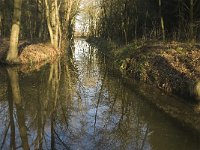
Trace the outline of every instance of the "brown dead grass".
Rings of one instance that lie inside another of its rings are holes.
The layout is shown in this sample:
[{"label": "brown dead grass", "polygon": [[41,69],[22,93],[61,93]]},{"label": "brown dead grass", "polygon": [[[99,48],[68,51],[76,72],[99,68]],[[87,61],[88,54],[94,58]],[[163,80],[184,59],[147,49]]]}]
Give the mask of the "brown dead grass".
[{"label": "brown dead grass", "polygon": [[[166,60],[172,68],[191,79],[200,79],[200,47],[199,49],[198,45],[192,45],[183,43],[175,42],[169,42],[171,43],[167,43],[153,44],[148,46],[148,48],[147,49],[144,45],[141,49],[142,52],[151,52],[147,55],[150,56],[151,60],[156,61],[157,56],[158,56]],[[158,65],[162,65],[162,63],[160,64],[156,64]],[[162,66],[160,67],[164,67],[166,66]]]},{"label": "brown dead grass", "polygon": [[166,43],[160,42],[154,43],[145,43],[140,47],[132,51],[130,55],[130,60],[126,62],[126,70],[131,77],[135,77],[141,80],[152,83],[161,89],[169,93],[173,93],[181,95],[185,97],[189,96],[188,97],[197,95],[197,99],[199,99],[199,94],[195,93],[194,89],[197,83],[200,82],[200,49],[198,45],[192,45],[184,43],[174,42],[164,42]]},{"label": "brown dead grass", "polygon": [[[19,64],[25,65],[26,64],[35,64],[54,60],[56,57],[60,55],[60,51],[56,49],[50,44],[33,44],[29,45],[22,49],[20,49],[21,47],[26,41],[20,41],[19,44],[19,52],[20,50],[19,56],[19,60],[20,60]],[[6,59],[5,58],[5,57],[9,48],[9,39],[0,39],[0,60]]]},{"label": "brown dead grass", "polygon": [[49,44],[32,44],[34,45],[30,45],[26,47],[25,48],[22,52],[19,57],[21,64],[30,64],[39,63],[45,61],[52,61],[56,56],[60,55],[59,51],[54,48],[54,47]]}]

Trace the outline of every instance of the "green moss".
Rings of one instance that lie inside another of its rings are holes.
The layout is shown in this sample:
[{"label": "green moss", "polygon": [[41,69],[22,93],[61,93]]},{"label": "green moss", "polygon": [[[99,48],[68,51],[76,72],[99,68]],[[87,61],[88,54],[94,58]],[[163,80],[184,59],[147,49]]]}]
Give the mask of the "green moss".
[{"label": "green moss", "polygon": [[112,52],[114,55],[116,57],[120,59],[124,59],[133,55],[137,48],[138,47],[134,44],[136,43],[131,43],[133,44],[130,44],[126,46],[122,47],[118,49],[112,50]]}]

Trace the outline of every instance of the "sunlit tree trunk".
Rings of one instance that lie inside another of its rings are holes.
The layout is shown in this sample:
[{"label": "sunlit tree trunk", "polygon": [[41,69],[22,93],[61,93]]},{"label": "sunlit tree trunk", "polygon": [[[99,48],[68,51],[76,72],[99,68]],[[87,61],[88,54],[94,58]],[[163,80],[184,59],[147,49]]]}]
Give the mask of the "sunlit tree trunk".
[{"label": "sunlit tree trunk", "polygon": [[10,44],[9,49],[6,60],[9,63],[14,63],[18,61],[17,59],[18,57],[18,43],[20,28],[21,11],[22,0],[14,0],[14,7],[13,20],[11,32],[10,39]]},{"label": "sunlit tree trunk", "polygon": [[[65,25],[67,30],[68,30],[69,23],[70,19],[70,15],[72,10],[72,4],[73,4],[72,0],[67,0],[66,3],[66,5],[65,9],[67,10],[65,14],[65,20],[66,18]],[[65,34],[67,34],[67,31],[66,32]]]},{"label": "sunlit tree trunk", "polygon": [[159,0],[159,10],[160,20],[162,33],[162,38],[164,42],[165,39],[165,33],[164,20],[162,14],[162,2],[163,1]]},{"label": "sunlit tree trunk", "polygon": [[62,27],[64,35],[64,39],[70,39],[72,36],[74,24],[74,19],[77,13],[78,8],[80,4],[80,0],[64,0],[64,5],[62,9],[63,9],[64,14],[64,18],[62,22]]},{"label": "sunlit tree trunk", "polygon": [[49,31],[51,42],[51,43],[56,49],[60,48],[61,31],[60,22],[59,14],[59,10],[58,1],[56,0],[45,0],[46,14],[47,23]]},{"label": "sunlit tree trunk", "polygon": [[124,4],[124,12],[123,16],[124,14],[123,18],[124,16],[122,30],[123,30],[124,36],[125,44],[128,44],[127,32],[128,28],[128,20],[127,22],[128,18],[127,10],[127,6],[128,2],[127,4],[128,1],[126,0]]}]

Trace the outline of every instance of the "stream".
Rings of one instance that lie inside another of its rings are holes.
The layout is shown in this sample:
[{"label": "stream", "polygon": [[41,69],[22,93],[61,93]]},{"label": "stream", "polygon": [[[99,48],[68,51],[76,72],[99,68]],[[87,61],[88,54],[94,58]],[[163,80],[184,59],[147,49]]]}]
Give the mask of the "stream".
[{"label": "stream", "polygon": [[[0,149],[52,149],[63,150],[67,149],[78,150],[95,150],[93,149],[114,150],[200,150],[200,138],[199,134],[192,131],[179,122],[171,118],[153,105],[137,90],[137,86],[131,85],[126,83],[121,75],[115,70],[111,60],[108,59],[95,48],[91,46],[83,39],[75,39],[74,44],[70,47],[71,53],[67,54],[61,59],[52,64],[48,64],[37,70],[28,72],[24,69],[0,67]],[[169,100],[173,97],[166,96]],[[139,86],[139,82],[134,84]]]}]

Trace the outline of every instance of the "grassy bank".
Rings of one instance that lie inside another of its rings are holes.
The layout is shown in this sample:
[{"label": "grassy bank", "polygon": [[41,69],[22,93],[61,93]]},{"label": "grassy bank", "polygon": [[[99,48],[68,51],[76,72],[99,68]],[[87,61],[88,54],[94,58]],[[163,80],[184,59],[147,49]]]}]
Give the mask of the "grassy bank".
[{"label": "grassy bank", "polygon": [[101,39],[94,38],[92,39],[88,39],[89,42],[100,48],[103,52],[112,57],[119,68],[126,74],[131,78],[137,79],[153,85],[162,90],[170,94],[172,93],[180,96],[184,98],[189,101],[200,100],[200,46],[197,44],[193,44],[174,42],[169,42],[149,41],[145,42],[141,41],[131,43],[125,46],[120,46],[110,41],[106,41]]}]

